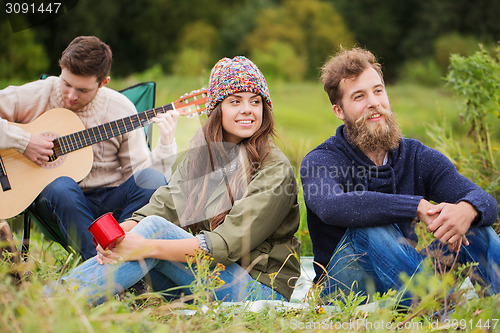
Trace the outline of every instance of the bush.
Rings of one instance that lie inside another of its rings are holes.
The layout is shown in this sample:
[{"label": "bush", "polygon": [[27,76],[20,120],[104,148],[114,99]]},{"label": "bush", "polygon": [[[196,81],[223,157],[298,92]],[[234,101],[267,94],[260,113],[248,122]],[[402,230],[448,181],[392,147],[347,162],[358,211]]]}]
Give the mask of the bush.
[{"label": "bush", "polygon": [[197,77],[205,74],[209,65],[210,56],[206,51],[202,51],[191,48],[185,48],[178,54],[173,64],[172,72],[176,75],[181,76],[186,76]]},{"label": "bush", "polygon": [[183,76],[191,76],[196,77],[203,75],[207,72],[207,68],[211,68],[217,59],[213,55],[219,44],[217,37],[216,29],[208,23],[201,21],[197,21],[185,26],[181,34],[179,45],[180,51],[175,57],[172,62],[172,72],[176,75]]},{"label": "bush", "polygon": [[470,132],[473,136],[486,167],[496,166],[493,155],[493,148],[491,142],[491,129],[495,127],[488,124],[496,118],[500,118],[500,47],[499,45],[491,56],[484,48],[468,57],[464,57],[457,55],[452,55],[450,62],[450,70],[446,78],[447,82],[455,91],[456,95],[463,99],[461,118],[471,125]]},{"label": "bush", "polygon": [[442,76],[442,72],[435,60],[429,59],[421,60],[413,59],[406,62],[402,68],[399,73],[399,79],[404,82],[415,84],[419,84],[427,86],[437,86],[443,83]]},{"label": "bush", "polygon": [[269,80],[275,79],[287,81],[299,81],[303,79],[306,73],[306,62],[304,58],[298,55],[290,44],[282,42],[273,41],[269,43],[265,50],[257,50],[252,53],[251,57],[268,79]]},{"label": "bush", "polygon": [[33,30],[27,29],[13,34],[7,20],[3,22],[0,22],[0,53],[0,77],[3,79],[23,79],[34,80],[38,78],[42,72],[47,71],[49,62],[45,51],[42,45],[35,42]]},{"label": "bush", "polygon": [[453,161],[459,172],[493,195],[496,199],[500,198],[500,169],[495,161],[495,157],[498,153],[498,147],[493,146],[495,141],[491,140],[493,128],[498,128],[500,116],[500,46],[498,46],[492,54],[482,49],[468,57],[452,55],[450,61],[450,70],[446,78],[449,85],[453,88],[455,95],[462,100],[462,112],[460,116],[470,127],[468,143],[465,139],[458,145],[447,128],[446,123],[435,126],[429,133],[441,150]]},{"label": "bush", "polygon": [[445,73],[450,63],[450,55],[455,54],[463,56],[469,56],[479,49],[479,45],[481,41],[471,36],[464,36],[457,33],[451,33],[437,38],[434,45],[435,53],[435,57],[437,64],[441,70],[442,73]]}]

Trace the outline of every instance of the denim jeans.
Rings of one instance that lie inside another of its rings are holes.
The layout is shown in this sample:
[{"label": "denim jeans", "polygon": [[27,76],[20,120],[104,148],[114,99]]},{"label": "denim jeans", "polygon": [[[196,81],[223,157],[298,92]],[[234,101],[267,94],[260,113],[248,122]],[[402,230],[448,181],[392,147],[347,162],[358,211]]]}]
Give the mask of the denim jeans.
[{"label": "denim jeans", "polygon": [[34,202],[34,209],[44,221],[60,229],[69,245],[80,252],[81,256],[85,260],[96,255],[96,248],[92,241],[92,235],[86,230],[95,219],[108,212],[112,212],[119,223],[130,217],[132,213],[148,203],[151,196],[158,187],[166,184],[166,180],[160,172],[153,169],[143,169],[130,177],[127,181],[116,187],[105,187],[83,192],[75,181],[68,177],[60,177],[49,184],[40,194]]},{"label": "denim jeans", "polygon": [[[65,284],[82,288],[88,293],[89,303],[98,304],[104,301],[107,296],[113,295],[130,287],[143,278],[155,291],[162,292],[167,299],[174,299],[179,298],[182,292],[187,295],[191,294],[189,286],[194,279],[194,275],[186,263],[161,260],[150,258],[139,261],[128,261],[113,265],[109,264],[99,265],[95,258],[91,258],[62,278]],[[283,296],[269,287],[252,278],[240,265],[234,263],[227,266],[220,273],[220,279],[226,283],[215,290],[214,298],[218,300],[230,301],[259,300],[286,300]],[[132,231],[148,239],[185,239],[195,237],[183,229],[161,217],[155,216],[149,216],[141,221]]]},{"label": "denim jeans", "polygon": [[[329,265],[328,274],[322,296],[328,295],[339,289],[349,294],[352,286],[353,291],[363,293],[374,291],[384,293],[391,289],[399,291],[404,286],[398,276],[403,272],[410,276],[419,271],[421,262],[430,251],[439,247],[440,243],[437,239],[420,253],[404,238],[397,224],[377,227],[348,229],[336,249]],[[458,256],[457,261],[461,263],[477,263],[476,273],[482,283],[489,287],[491,292],[496,293],[500,292],[500,239],[494,230],[490,227],[472,227],[467,234],[470,245],[461,247]],[[407,293],[400,304],[405,305],[410,305],[411,301]],[[444,255],[450,254],[445,245]]]}]

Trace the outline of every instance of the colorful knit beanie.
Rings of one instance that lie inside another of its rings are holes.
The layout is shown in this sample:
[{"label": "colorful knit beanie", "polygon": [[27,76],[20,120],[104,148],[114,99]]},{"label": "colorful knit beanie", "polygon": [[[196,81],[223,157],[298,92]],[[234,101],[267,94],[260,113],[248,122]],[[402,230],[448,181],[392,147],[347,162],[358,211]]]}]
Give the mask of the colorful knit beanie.
[{"label": "colorful knit beanie", "polygon": [[238,92],[250,92],[260,94],[265,102],[272,108],[272,102],[269,93],[268,87],[264,76],[255,64],[244,56],[237,56],[232,59],[224,58],[218,61],[213,68],[210,74],[207,103],[207,114],[210,115],[216,105],[228,96]]}]

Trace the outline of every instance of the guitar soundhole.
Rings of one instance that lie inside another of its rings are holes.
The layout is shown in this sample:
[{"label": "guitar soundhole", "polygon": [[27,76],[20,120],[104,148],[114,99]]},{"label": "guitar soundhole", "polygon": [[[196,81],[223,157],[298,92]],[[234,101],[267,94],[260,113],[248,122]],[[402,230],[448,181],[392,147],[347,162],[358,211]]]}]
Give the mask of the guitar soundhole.
[{"label": "guitar soundhole", "polygon": [[53,139],[54,146],[53,149],[53,153],[54,154],[49,157],[49,161],[43,163],[42,168],[55,168],[62,164],[64,161],[66,157],[66,155],[60,155],[61,149],[59,142],[56,140],[59,136],[58,134],[54,133],[47,133],[49,132],[41,134],[43,135]]}]

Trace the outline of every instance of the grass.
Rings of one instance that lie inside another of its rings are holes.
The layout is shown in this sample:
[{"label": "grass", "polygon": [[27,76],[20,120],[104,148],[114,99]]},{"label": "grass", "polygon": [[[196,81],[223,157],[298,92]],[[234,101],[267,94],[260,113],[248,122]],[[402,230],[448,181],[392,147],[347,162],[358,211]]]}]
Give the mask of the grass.
[{"label": "grass", "polygon": [[[236,307],[222,307],[219,303],[204,307],[181,302],[167,303],[154,295],[136,297],[130,293],[94,308],[85,306],[85,296],[70,289],[57,297],[47,298],[42,293],[43,285],[55,281],[67,270],[79,264],[78,259],[72,258],[59,246],[45,239],[35,227],[32,232],[31,250],[27,261],[19,269],[30,271],[30,275],[20,284],[14,284],[8,272],[13,268],[5,262],[0,263],[0,332],[136,332],[195,331],[252,331],[273,332],[316,331],[363,332],[367,331],[394,332],[456,331],[477,332],[499,331],[500,295],[484,296],[480,286],[474,286],[480,298],[467,299],[458,288],[464,277],[448,272],[433,273],[428,266],[427,274],[407,279],[409,290],[422,297],[422,302],[407,312],[394,310],[394,295],[373,296],[381,306],[367,312],[357,307],[364,300],[354,295],[345,295],[345,302],[334,301],[334,307],[323,306],[319,299],[317,290],[312,290],[303,302],[304,309],[251,311]],[[269,82],[278,132],[277,145],[283,150],[297,171],[305,154],[333,134],[341,123],[334,115],[327,97],[319,83],[313,82],[297,83]],[[435,125],[445,126],[453,135],[453,147],[458,150],[473,146],[471,139],[466,137],[467,127],[460,123],[458,101],[443,88],[429,88],[406,84],[398,84],[387,88],[394,109],[405,136],[415,138],[432,147],[436,147],[436,136],[440,141]],[[206,78],[156,77],[146,74],[110,82],[110,88],[119,89],[153,78],[157,83],[157,106],[169,103],[185,93],[206,85]],[[205,116],[180,119],[176,136],[180,151],[185,150],[190,139],[202,122]],[[300,193],[301,224],[297,235],[303,243],[302,255],[310,255],[312,251],[307,229],[304,203]],[[22,220],[18,218],[10,221],[15,231],[15,239],[19,247]],[[492,134],[497,156],[500,140],[500,132]],[[498,128],[498,119],[492,119],[492,128]],[[451,147],[449,143],[440,148]]]},{"label": "grass", "polygon": [[[328,306],[319,301],[317,289],[313,288],[303,301],[294,308],[264,308],[252,310],[248,304],[230,305],[218,302],[209,302],[204,292],[217,284],[217,277],[203,285],[207,272],[205,267],[197,270],[205,273],[192,285],[196,292],[193,304],[180,301],[166,302],[153,293],[136,296],[131,293],[125,293],[97,307],[87,306],[84,293],[73,289],[61,289],[58,294],[48,298],[43,292],[43,286],[54,281],[68,270],[80,263],[74,258],[69,258],[63,249],[35,235],[30,255],[21,270],[26,269],[31,273],[21,283],[15,284],[8,273],[12,266],[0,260],[0,332],[40,333],[49,332],[192,332],[293,332],[298,331],[377,332],[498,332],[500,313],[500,295],[469,299],[466,294],[458,289],[464,278],[449,272],[436,274],[429,260],[423,265],[423,274],[408,278],[407,288],[413,293],[422,296],[422,301],[407,312],[394,308],[397,298],[394,293],[372,296],[370,306],[363,305],[367,299],[353,294],[345,295],[339,299],[332,299],[333,304]],[[481,288],[476,286],[477,291],[481,296]],[[197,261],[198,265],[206,265],[201,261]]]}]

